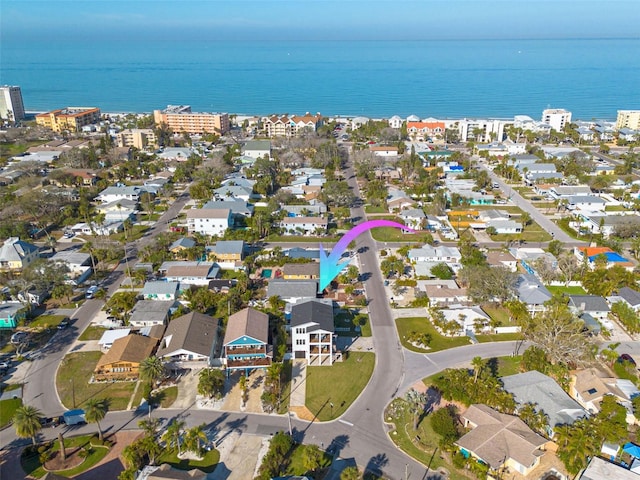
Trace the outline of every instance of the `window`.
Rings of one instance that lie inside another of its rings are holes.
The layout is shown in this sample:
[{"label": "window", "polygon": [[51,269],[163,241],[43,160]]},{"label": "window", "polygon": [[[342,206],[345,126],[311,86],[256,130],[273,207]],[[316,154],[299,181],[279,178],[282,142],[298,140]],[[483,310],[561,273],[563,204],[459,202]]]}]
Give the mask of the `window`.
[{"label": "window", "polygon": [[304,345],[306,344],[306,340],[304,339],[297,339],[296,341],[296,345]]}]

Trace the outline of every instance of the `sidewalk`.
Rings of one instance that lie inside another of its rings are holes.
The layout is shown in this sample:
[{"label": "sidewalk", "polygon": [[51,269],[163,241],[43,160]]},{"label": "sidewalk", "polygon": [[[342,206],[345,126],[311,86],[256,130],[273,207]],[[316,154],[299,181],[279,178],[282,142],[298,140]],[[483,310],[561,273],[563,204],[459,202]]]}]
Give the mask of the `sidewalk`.
[{"label": "sidewalk", "polygon": [[312,421],[314,419],[314,415],[306,408],[306,383],[307,367],[306,360],[300,359],[294,359],[292,367],[291,393],[290,396],[290,411],[296,415],[300,419]]}]

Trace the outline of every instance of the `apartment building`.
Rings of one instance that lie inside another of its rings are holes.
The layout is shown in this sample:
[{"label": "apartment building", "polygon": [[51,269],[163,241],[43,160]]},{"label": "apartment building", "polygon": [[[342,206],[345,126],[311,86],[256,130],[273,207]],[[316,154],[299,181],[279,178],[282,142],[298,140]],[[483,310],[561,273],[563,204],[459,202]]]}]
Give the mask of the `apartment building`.
[{"label": "apartment building", "polygon": [[127,129],[116,134],[116,140],[118,147],[134,147],[141,150],[147,148],[157,148],[157,137],[152,129]]},{"label": "apartment building", "polygon": [[295,136],[305,131],[315,132],[322,124],[322,117],[319,113],[312,115],[307,112],[304,116],[275,115],[261,118],[264,134],[268,137],[288,137]]},{"label": "apartment building", "polygon": [[232,226],[231,213],[230,209],[223,209],[219,210],[211,209],[191,209],[186,211],[188,229],[189,233],[199,233],[205,235],[216,236],[220,236],[224,235],[225,231]]},{"label": "apartment building", "polygon": [[16,122],[25,119],[25,113],[20,86],[11,86],[5,85],[0,87],[0,119],[5,119],[10,122]]},{"label": "apartment building", "polygon": [[67,130],[77,132],[85,126],[94,124],[100,121],[100,109],[95,107],[67,107],[63,109],[59,109],[36,115],[36,124],[48,128],[56,132],[61,132]]},{"label": "apartment building", "polygon": [[499,120],[465,119],[458,121],[458,130],[460,140],[464,142],[469,141],[473,141],[485,143],[493,140],[500,141],[504,138],[504,128],[507,122]]},{"label": "apartment building", "polygon": [[564,130],[565,125],[571,122],[572,113],[564,109],[545,109],[542,113],[541,121],[546,124],[550,125],[552,129],[560,132]]},{"label": "apartment building", "polygon": [[439,137],[443,136],[445,130],[445,126],[444,122],[437,121],[435,122],[421,122],[407,122],[407,133],[413,138],[424,141],[427,138],[436,136]]},{"label": "apartment building", "polygon": [[617,114],[616,127],[617,129],[621,129],[626,128],[632,130],[640,130],[640,110],[618,110]]},{"label": "apartment building", "polygon": [[154,110],[154,121],[156,125],[165,124],[172,130],[174,134],[179,134],[185,132],[192,134],[213,133],[223,135],[230,130],[230,125],[228,113],[202,113],[192,112],[190,105],[178,106],[170,105],[164,110]]}]

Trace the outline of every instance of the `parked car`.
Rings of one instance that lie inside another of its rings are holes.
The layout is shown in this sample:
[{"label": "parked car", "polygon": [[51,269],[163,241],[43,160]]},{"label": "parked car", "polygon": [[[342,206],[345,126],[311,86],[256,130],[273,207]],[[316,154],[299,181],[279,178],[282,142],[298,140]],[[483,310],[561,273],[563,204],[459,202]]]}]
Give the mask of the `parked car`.
[{"label": "parked car", "polygon": [[18,331],[13,334],[10,339],[10,343],[16,345],[20,344],[25,342],[28,337],[28,333],[23,331]]},{"label": "parked car", "polygon": [[62,330],[68,328],[68,327],[71,323],[71,320],[68,318],[70,317],[66,317],[58,324],[57,329]]},{"label": "parked car", "polygon": [[100,287],[96,286],[92,286],[88,288],[85,294],[85,298],[88,299],[93,299],[96,294],[100,291]]},{"label": "parked car", "polygon": [[617,362],[618,363],[628,362],[635,366],[636,366],[636,362],[635,361],[631,356],[631,355],[624,353],[626,354],[622,354],[618,357]]}]

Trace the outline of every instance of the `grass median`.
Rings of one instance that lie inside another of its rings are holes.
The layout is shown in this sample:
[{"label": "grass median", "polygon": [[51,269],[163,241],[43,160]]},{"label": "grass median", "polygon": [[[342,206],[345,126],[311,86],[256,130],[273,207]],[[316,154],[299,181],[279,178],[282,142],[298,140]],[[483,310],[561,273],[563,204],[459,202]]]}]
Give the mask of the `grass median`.
[{"label": "grass median", "polygon": [[[433,352],[466,345],[470,345],[470,340],[467,336],[447,337],[440,334],[435,328],[429,319],[425,317],[411,317],[407,318],[400,318],[396,319],[396,324],[400,340],[403,346],[409,350],[420,353]],[[427,334],[432,338],[428,349],[421,348],[414,345],[408,341],[413,331],[419,334]]]}]

